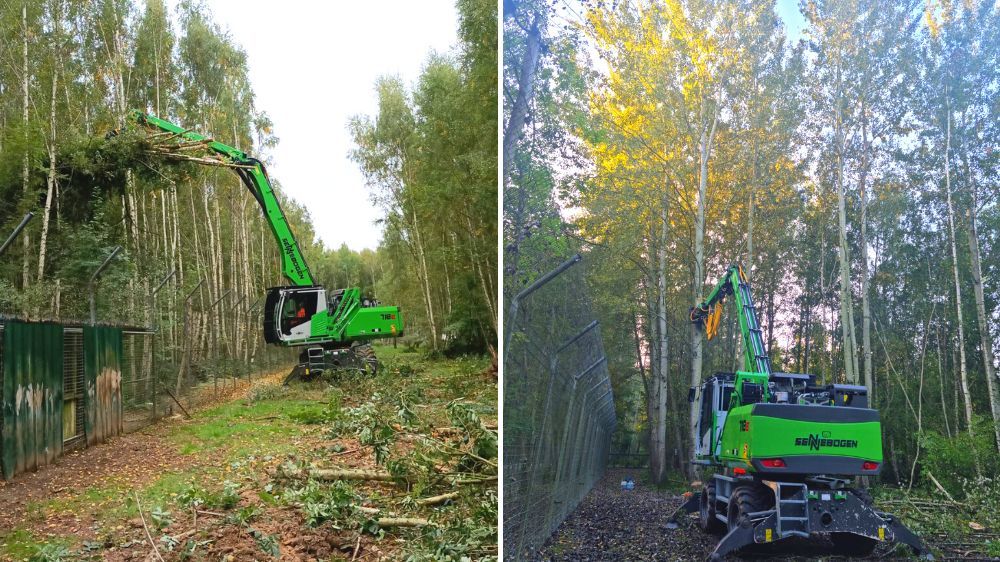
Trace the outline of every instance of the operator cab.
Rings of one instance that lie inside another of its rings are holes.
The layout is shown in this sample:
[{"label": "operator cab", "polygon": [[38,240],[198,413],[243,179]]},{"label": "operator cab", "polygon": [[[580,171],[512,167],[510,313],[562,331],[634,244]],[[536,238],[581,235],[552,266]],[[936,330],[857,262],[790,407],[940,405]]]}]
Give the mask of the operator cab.
[{"label": "operator cab", "polygon": [[[709,455],[714,445],[718,445],[720,437],[735,388],[735,373],[727,373],[719,372],[710,377],[701,387],[701,406],[696,431],[695,456]],[[695,397],[694,393],[696,389],[692,388],[689,397],[689,401],[693,401]]]},{"label": "operator cab", "polygon": [[268,289],[264,312],[264,333],[266,342],[292,345],[305,342],[312,334],[312,324],[314,316],[327,310],[326,290],[318,286],[307,287],[276,287]]}]

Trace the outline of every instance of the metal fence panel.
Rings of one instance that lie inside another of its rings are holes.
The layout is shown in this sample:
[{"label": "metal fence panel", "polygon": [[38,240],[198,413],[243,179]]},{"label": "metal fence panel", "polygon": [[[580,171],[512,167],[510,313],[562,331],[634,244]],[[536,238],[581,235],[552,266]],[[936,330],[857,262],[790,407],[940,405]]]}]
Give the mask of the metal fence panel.
[{"label": "metal fence panel", "polygon": [[63,330],[61,326],[45,323],[26,323],[14,321],[6,324],[3,333],[5,353],[3,359],[3,414],[2,453],[4,478],[10,479],[16,473],[35,469],[53,462],[62,452],[62,408],[63,392],[62,375],[63,353]]},{"label": "metal fence panel", "polygon": [[257,375],[295,362],[295,350],[263,346],[261,341],[251,340],[236,354],[211,354],[190,348],[188,334],[182,333],[183,349],[165,332],[134,326],[91,326],[80,321],[66,320],[38,322],[11,317],[0,312],[0,392],[3,400],[0,426],[0,471],[7,480],[19,472],[39,468],[66,451],[104,441],[115,435],[145,427],[161,417],[187,412],[196,407],[235,397],[250,387]]},{"label": "metal fence panel", "polygon": [[504,558],[508,560],[530,559],[603,474],[607,464],[610,442],[616,423],[611,385],[599,325],[591,309],[579,255],[540,278],[511,300],[504,360],[504,440],[503,445],[504,479]]},{"label": "metal fence panel", "polygon": [[93,445],[123,432],[121,381],[122,381],[121,362],[123,338],[121,329],[103,326],[85,326],[83,330],[85,365],[86,397],[85,401],[86,409],[85,428],[88,445]]}]

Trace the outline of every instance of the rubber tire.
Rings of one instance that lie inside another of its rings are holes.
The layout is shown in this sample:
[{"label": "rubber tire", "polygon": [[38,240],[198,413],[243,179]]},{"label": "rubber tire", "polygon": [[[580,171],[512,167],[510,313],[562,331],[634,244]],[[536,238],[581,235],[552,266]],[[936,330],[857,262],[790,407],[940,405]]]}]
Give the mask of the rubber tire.
[{"label": "rubber tire", "polygon": [[850,533],[835,532],[830,534],[830,539],[833,544],[833,552],[838,555],[853,557],[865,557],[870,556],[877,546],[879,541],[878,540]]},{"label": "rubber tire", "polygon": [[377,376],[378,362],[374,349],[371,345],[366,344],[355,346],[352,350],[355,355],[359,365],[359,371],[363,374],[373,377]]},{"label": "rubber tire", "polygon": [[723,526],[716,516],[717,501],[714,482],[710,482],[702,488],[699,504],[699,527],[704,531],[712,533],[718,532],[722,530]]},{"label": "rubber tire", "polygon": [[734,491],[727,509],[728,530],[731,531],[739,526],[750,526],[751,522],[747,514],[766,510],[771,506],[773,493],[770,489],[758,484],[739,485]]}]

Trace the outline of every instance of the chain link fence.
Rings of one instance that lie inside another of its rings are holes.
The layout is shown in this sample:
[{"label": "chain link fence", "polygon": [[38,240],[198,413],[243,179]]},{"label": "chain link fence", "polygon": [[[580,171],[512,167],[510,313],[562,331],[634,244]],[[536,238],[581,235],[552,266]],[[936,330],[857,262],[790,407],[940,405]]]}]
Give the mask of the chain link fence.
[{"label": "chain link fence", "polygon": [[132,331],[123,331],[122,338],[121,388],[122,398],[123,422],[125,431],[130,432],[149,424],[165,411],[158,401],[162,401],[162,390],[157,387],[157,380],[154,375],[156,363],[154,357],[155,333],[151,332],[130,330]]},{"label": "chain link fence", "polygon": [[530,560],[582,498],[602,476],[607,465],[610,443],[616,424],[612,390],[598,322],[594,317],[586,288],[581,257],[577,255],[537,280],[512,299],[507,319],[504,366],[504,435],[503,448],[504,482],[503,504],[504,508],[504,560]]}]

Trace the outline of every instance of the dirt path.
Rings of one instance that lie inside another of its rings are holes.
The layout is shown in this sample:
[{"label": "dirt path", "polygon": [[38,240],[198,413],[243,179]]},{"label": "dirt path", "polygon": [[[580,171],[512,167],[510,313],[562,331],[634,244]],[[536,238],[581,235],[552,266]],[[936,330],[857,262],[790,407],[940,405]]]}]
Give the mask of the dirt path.
[{"label": "dirt path", "polygon": [[56,464],[45,467],[36,472],[19,475],[12,481],[0,484],[0,505],[5,506],[0,512],[0,532],[10,530],[24,521],[28,507],[33,503],[44,500],[67,500],[77,495],[88,487],[114,481],[124,483],[130,486],[139,486],[151,480],[164,471],[192,464],[193,457],[177,455],[176,446],[147,429],[113,439],[106,443],[74,451],[61,457]]},{"label": "dirt path", "polygon": [[[666,529],[667,519],[682,502],[682,497],[639,483],[640,470],[611,469],[580,503],[575,511],[566,519],[540,553],[539,560],[565,561],[659,560],[704,560],[714,546],[716,539],[694,528]],[[634,490],[622,491],[619,484],[625,475],[631,475],[637,482]]]},{"label": "dirt path", "polygon": [[[667,520],[682,502],[681,496],[640,483],[641,469],[611,469],[562,524],[534,560],[586,562],[628,560],[705,561],[721,537],[701,531],[692,516],[680,521],[678,529],[667,529]],[[906,560],[909,550],[901,546],[894,550],[888,545],[881,547],[869,558],[855,558],[833,555],[826,546],[809,543],[789,543],[782,549],[747,559],[766,559],[786,562],[816,560],[838,561],[859,560]],[[620,483],[628,475],[637,481],[633,491],[621,491]],[[945,559],[969,559],[968,555],[956,556]],[[727,560],[742,560],[732,554]]]},{"label": "dirt path", "polygon": [[[164,437],[170,424],[186,423],[180,416],[174,416],[135,432],[116,437],[105,443],[72,451],[59,458],[56,462],[37,471],[17,475],[11,482],[0,481],[0,533],[11,530],[31,516],[28,509],[36,502],[49,500],[68,501],[90,487],[116,484],[132,488],[142,487],[167,471],[197,466],[202,461],[197,455],[180,455],[176,445]],[[250,389],[261,384],[280,384],[287,372],[287,368],[255,378],[252,385],[241,385],[236,391],[228,390],[213,400],[205,399],[200,402],[199,410],[225,402],[245,397]],[[42,530],[61,534],[78,532],[91,514],[75,513],[70,519],[61,518],[40,522]]]}]

